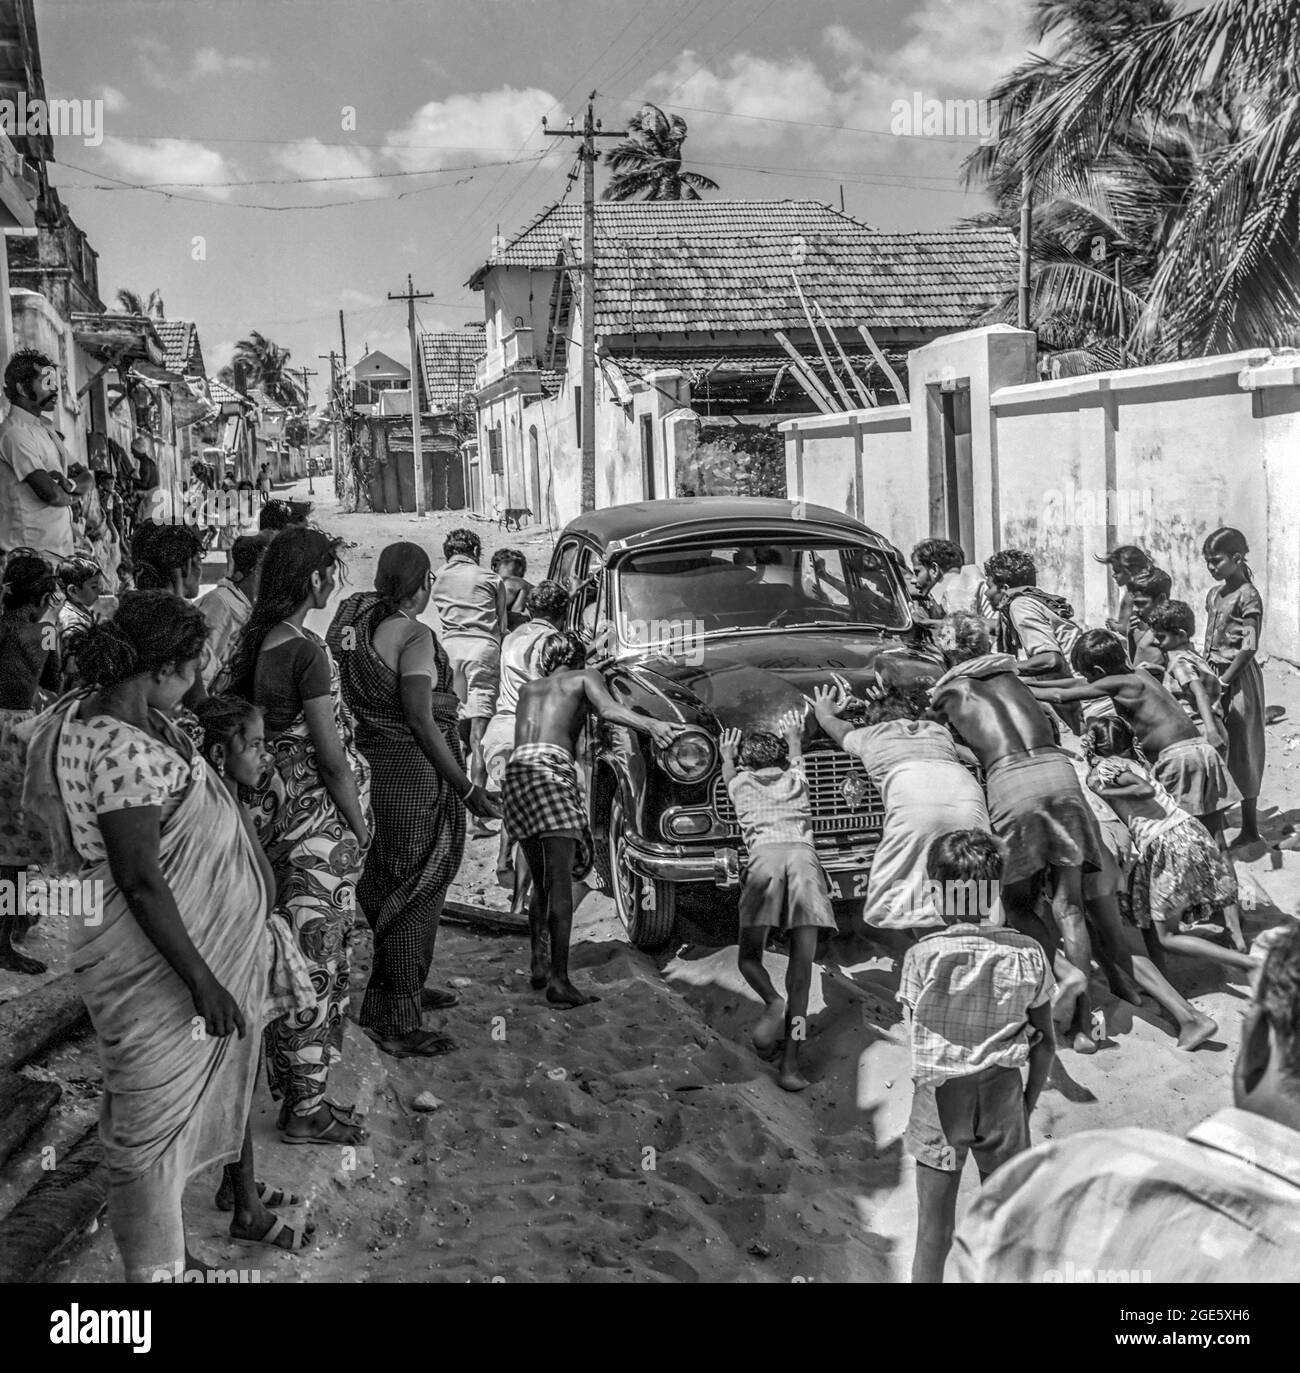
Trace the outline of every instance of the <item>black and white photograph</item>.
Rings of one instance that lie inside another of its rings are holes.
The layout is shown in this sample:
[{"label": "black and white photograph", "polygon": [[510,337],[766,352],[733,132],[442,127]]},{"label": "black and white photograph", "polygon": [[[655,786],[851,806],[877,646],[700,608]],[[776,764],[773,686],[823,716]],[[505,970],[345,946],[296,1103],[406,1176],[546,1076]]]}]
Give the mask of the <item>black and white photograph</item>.
[{"label": "black and white photograph", "polygon": [[[372,1358],[408,1324],[381,1284],[1043,1286],[1030,1336],[1079,1348],[1286,1346],[1274,1285],[1300,1282],[1300,0],[0,0],[0,1283],[41,1288],[16,1337],[44,1361],[77,1344],[179,1359],[249,1338],[242,1312],[331,1324],[330,1287],[368,1285],[338,1346]],[[935,1331],[935,1353],[1001,1342],[975,1289]],[[172,1286],[246,1289],[200,1317],[165,1296]],[[895,1316],[925,1331],[931,1308],[919,1292]]]}]

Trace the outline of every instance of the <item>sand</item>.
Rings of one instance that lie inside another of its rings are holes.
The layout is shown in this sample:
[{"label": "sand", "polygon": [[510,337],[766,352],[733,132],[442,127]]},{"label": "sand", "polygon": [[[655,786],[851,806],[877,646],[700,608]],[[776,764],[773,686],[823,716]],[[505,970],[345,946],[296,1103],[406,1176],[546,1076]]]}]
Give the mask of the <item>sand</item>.
[{"label": "sand", "polygon": [[[792,1097],[748,1045],[758,1005],[735,971],[735,948],[715,920],[684,930],[691,943],[653,959],[630,948],[604,894],[585,892],[576,918],[574,977],[603,999],[579,1010],[558,1011],[528,987],[526,940],[443,926],[432,982],[465,979],[459,1006],[428,1020],[454,1037],[461,1048],[440,1060],[391,1060],[350,1027],[344,1066],[330,1094],[366,1109],[371,1140],[351,1158],[338,1149],[287,1148],[274,1140],[269,1099],[259,1087],[254,1125],[261,1178],[303,1192],[319,1228],[313,1250],[296,1257],[232,1243],[209,1203],[214,1178],[193,1185],[186,1210],[196,1250],[208,1259],[269,1281],[906,1281],[914,1235],[913,1165],[900,1146],[911,1096],[907,1047],[894,997],[902,943],[845,934],[830,942],[815,975],[805,1062],[813,1087]],[[1244,978],[1174,957],[1172,980],[1221,1026],[1213,1043],[1193,1055],[1180,1052],[1158,1010],[1122,1007],[1094,984],[1111,1036],[1092,1058],[1062,1053],[1032,1124],[1036,1141],[1109,1126],[1140,1125],[1178,1132],[1230,1102],[1232,1061],[1249,989]],[[1276,663],[1265,670],[1269,699],[1288,711],[1271,727],[1262,819],[1273,848],[1237,865],[1258,899],[1246,918],[1248,934],[1300,912],[1300,853],[1290,849],[1300,808],[1300,677]],[[329,517],[326,523],[363,545],[351,555],[350,588],[365,587],[381,542],[408,537],[435,540],[462,518]],[[79,1048],[54,1056],[44,1070],[82,1078],[46,1132],[53,1138],[93,1108],[94,1058]],[[117,1271],[113,1245],[102,1227],[55,1276],[66,1281],[110,1281]],[[504,905],[490,878],[495,839],[474,841],[454,896]],[[508,541],[544,561],[545,537],[503,536],[483,525],[488,550]],[[369,966],[368,933],[356,948],[356,1008]],[[40,930],[31,943],[35,956],[57,956],[56,930]],[[422,1091],[443,1103],[430,1114],[412,1107]],[[958,1216],[978,1187],[968,1168]],[[784,976],[784,959],[768,954],[773,978]],[[0,997],[19,981],[0,973]]]}]

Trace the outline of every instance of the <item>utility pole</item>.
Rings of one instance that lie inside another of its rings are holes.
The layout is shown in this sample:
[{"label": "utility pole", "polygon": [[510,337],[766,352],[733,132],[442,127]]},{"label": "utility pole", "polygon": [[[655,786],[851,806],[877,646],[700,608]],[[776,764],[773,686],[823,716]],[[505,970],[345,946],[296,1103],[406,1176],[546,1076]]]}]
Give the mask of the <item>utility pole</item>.
[{"label": "utility pole", "polygon": [[580,424],[582,445],[581,511],[595,509],[596,465],[595,420],[595,245],[595,191],[594,166],[597,157],[595,139],[600,138],[624,138],[624,132],[602,132],[600,123],[594,116],[595,90],[589,97],[581,133],[574,129],[572,118],[566,130],[549,130],[543,117],[543,131],[546,136],[581,138],[582,143],[579,155],[583,165],[583,223],[581,315],[582,347]]},{"label": "utility pole", "polygon": [[328,355],[318,355],[319,360],[327,360],[330,365],[330,401],[331,467],[336,483],[336,495],[339,494],[337,487],[338,483],[342,402],[339,392],[338,354],[332,348]]},{"label": "utility pole", "polygon": [[303,382],[303,409],[302,420],[306,437],[308,441],[306,445],[308,452],[306,463],[309,486],[309,494],[314,495],[314,491],[310,453],[310,426],[308,418],[309,377],[318,375],[318,371],[309,371],[305,366],[297,369],[292,369],[301,375]]},{"label": "utility pole", "polygon": [[393,300],[405,299],[408,305],[408,331],[410,355],[411,389],[411,408],[413,443],[413,463],[415,486],[416,511],[417,517],[425,517],[426,512],[421,426],[419,408],[419,364],[415,317],[415,300],[433,298],[433,293],[416,293],[413,288],[412,279],[408,273],[408,289],[406,293],[388,293],[388,299]]}]

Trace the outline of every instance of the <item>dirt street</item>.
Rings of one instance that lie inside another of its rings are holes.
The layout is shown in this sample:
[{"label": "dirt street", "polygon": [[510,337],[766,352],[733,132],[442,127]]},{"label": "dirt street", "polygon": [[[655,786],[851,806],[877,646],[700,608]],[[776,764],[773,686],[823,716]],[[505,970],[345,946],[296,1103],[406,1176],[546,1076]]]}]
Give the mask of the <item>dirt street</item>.
[{"label": "dirt street", "polygon": [[[345,1069],[332,1080],[332,1095],[366,1110],[371,1140],[360,1150],[286,1148],[275,1140],[268,1095],[260,1088],[254,1117],[260,1178],[303,1193],[318,1227],[314,1248],[297,1258],[232,1242],[210,1200],[214,1179],[191,1186],[187,1211],[195,1251],[250,1281],[905,1281],[914,1233],[912,1165],[900,1146],[911,1098],[907,1047],[894,994],[903,945],[846,934],[832,940],[814,978],[807,1066],[815,1085],[799,1097],[782,1093],[747,1041],[758,1006],[735,970],[735,949],[699,941],[653,960],[628,946],[606,895],[585,894],[575,926],[575,977],[603,999],[579,1010],[558,1012],[528,987],[526,940],[443,926],[433,981],[458,985],[460,1005],[431,1021],[458,1040],[460,1051],[437,1060],[387,1060],[350,1027]],[[1192,1056],[1176,1050],[1169,1027],[1150,1003],[1137,1012],[1098,992],[1111,1037],[1091,1059],[1063,1052],[1032,1125],[1036,1140],[1104,1126],[1143,1125],[1178,1132],[1227,1102],[1240,1018],[1250,990],[1244,978],[1174,957],[1172,980],[1221,1026],[1214,1043]],[[1260,815],[1273,848],[1237,865],[1248,896],[1247,936],[1300,910],[1300,854],[1292,849],[1300,788],[1300,677],[1274,663],[1265,670],[1269,699],[1286,713],[1268,728],[1269,756]],[[348,590],[367,588],[382,544],[407,537],[427,544],[438,564],[443,534],[466,518],[339,515],[330,499],[318,497],[318,520],[350,541]],[[29,1071],[73,1083],[46,1130],[52,1139],[94,1109],[94,1052],[65,1049]],[[112,1280],[117,1274],[115,1250],[103,1227],[55,1275],[64,1280]],[[473,842],[455,897],[504,905],[490,874],[495,840]],[[528,553],[531,577],[543,575],[552,537],[544,530],[511,535],[477,522],[488,553],[506,543]],[[32,953],[59,961],[56,924],[34,935]],[[356,1002],[369,969],[369,938],[362,932],[356,948]],[[0,973],[0,996],[32,985]],[[967,1204],[978,1183],[969,1169],[959,1206]],[[415,1109],[420,1093],[433,1093],[435,1110]],[[0,1205],[10,1205],[17,1178],[0,1192]],[[770,954],[773,975],[783,976],[783,959]]]}]

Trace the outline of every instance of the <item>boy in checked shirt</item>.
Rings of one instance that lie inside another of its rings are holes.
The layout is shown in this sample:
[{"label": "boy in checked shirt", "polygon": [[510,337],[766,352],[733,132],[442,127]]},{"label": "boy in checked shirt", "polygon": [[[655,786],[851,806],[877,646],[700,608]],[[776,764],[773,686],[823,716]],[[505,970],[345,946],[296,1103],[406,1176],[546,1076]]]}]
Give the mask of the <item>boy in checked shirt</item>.
[{"label": "boy in checked shirt", "polygon": [[[905,1141],[916,1162],[918,1229],[911,1281],[940,1284],[952,1239],[960,1176],[968,1153],[973,1151],[982,1181],[1007,1160],[1030,1147],[1029,1117],[1045,1084],[1055,1051],[1051,1012],[1052,976],[1039,943],[1009,927],[968,923],[966,911],[992,909],[1002,874],[1002,854],[992,836],[978,829],[941,835],[930,847],[926,867],[942,898],[936,897],[946,928],[921,938],[904,956],[898,999],[910,1010],[914,1095]],[[1028,1066],[1027,1081],[1022,1081],[1020,1068]]]},{"label": "boy in checked shirt", "polygon": [[[800,1091],[810,1085],[798,1066],[799,1045],[807,1036],[807,1007],[819,929],[836,930],[827,879],[813,846],[810,796],[802,758],[803,711],[790,711],[777,722],[780,735],[764,731],[723,730],[720,741],[722,774],[741,827],[748,856],[740,901],[738,969],[764,1003],[765,1009],[752,1035],[755,1048],[764,1054],[784,1040],[777,1082],[786,1091]],[[778,994],[762,963],[768,933],[775,926],[789,933],[789,950],[785,999]]]}]

